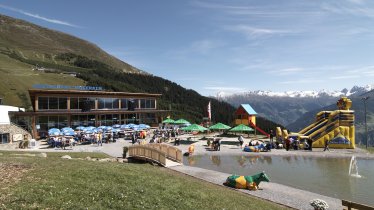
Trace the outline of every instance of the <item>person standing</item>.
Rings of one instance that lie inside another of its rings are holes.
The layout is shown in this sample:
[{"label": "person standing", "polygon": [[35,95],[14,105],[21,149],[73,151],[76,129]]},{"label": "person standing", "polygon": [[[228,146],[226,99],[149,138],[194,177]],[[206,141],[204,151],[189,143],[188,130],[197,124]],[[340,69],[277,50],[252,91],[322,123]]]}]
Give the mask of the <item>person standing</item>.
[{"label": "person standing", "polygon": [[102,147],[102,139],[103,137],[101,132],[98,133],[97,145],[100,146],[101,145]]},{"label": "person standing", "polygon": [[273,140],[274,136],[273,130],[270,130],[270,136],[269,134],[270,140],[269,138],[270,144],[271,146],[273,144]]},{"label": "person standing", "polygon": [[326,150],[330,151],[329,148],[329,142],[326,138],[325,142],[325,146],[323,151],[327,151]]},{"label": "person standing", "polygon": [[241,149],[244,142],[243,136],[241,134],[238,139],[239,141],[240,147]]},{"label": "person standing", "polygon": [[312,146],[313,142],[312,139],[308,138],[307,141],[307,142],[309,146],[309,150],[312,151]]}]

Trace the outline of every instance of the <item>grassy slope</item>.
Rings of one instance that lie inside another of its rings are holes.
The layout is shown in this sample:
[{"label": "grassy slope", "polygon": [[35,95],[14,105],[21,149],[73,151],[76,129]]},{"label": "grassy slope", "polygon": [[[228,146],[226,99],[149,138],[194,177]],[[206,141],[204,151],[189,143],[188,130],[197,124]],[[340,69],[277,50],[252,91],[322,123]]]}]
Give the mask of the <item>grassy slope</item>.
[{"label": "grassy slope", "polygon": [[112,66],[127,72],[139,72],[139,70],[132,66],[118,59],[102,50],[96,45],[82,39],[64,33],[49,29],[18,19],[13,18],[0,14],[0,50],[5,51],[16,51],[16,52],[34,60],[53,61],[53,56],[59,53],[70,52],[88,57],[94,59],[99,60]]},{"label": "grassy slope", "polygon": [[[0,164],[9,163],[23,165],[32,168],[23,175],[23,179],[18,183],[0,187],[0,198],[1,208],[10,209],[30,208],[47,209],[150,209],[282,209],[282,207],[272,203],[254,198],[232,190],[207,183],[166,169],[145,164],[128,164],[96,162],[81,160],[64,160],[58,157],[64,154],[49,153],[47,158],[28,157],[16,158],[6,153],[0,156]],[[83,157],[88,154],[76,155]]]},{"label": "grassy slope", "polygon": [[71,76],[51,73],[45,73],[36,71],[32,71],[32,67],[29,65],[8,57],[4,54],[0,54],[0,73],[2,81],[0,84],[0,97],[4,98],[3,104],[17,106],[25,107],[26,108],[30,106],[30,99],[27,100],[28,104],[25,104],[25,100],[22,100],[22,97],[29,97],[27,90],[31,88],[33,84],[53,84],[76,85],[83,85],[86,83],[82,80]]}]

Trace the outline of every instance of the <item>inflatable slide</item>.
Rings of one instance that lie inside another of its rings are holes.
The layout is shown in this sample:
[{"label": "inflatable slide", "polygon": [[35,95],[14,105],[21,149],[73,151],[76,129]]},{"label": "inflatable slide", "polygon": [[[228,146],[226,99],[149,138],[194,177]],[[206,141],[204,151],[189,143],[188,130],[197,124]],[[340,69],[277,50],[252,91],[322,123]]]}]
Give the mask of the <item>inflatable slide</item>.
[{"label": "inflatable slide", "polygon": [[[296,138],[300,140],[305,139],[311,139],[313,142],[313,147],[324,147],[325,141],[329,141],[329,148],[346,148],[355,149],[355,138],[354,115],[354,111],[349,109],[352,103],[351,100],[345,97],[343,97],[337,102],[338,110],[332,111],[322,111],[317,114],[315,122],[308,126],[303,129],[297,133],[287,134],[290,136]],[[286,137],[283,132],[282,135],[283,139],[288,137]],[[277,134],[280,130],[280,128],[277,128]]]}]

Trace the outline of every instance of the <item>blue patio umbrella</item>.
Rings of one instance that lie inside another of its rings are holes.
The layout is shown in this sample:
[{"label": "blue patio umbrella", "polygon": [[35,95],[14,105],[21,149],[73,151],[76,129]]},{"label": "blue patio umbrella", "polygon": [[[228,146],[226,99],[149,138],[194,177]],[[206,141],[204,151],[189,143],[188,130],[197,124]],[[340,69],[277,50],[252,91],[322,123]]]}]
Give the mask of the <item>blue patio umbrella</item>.
[{"label": "blue patio umbrella", "polygon": [[48,135],[53,136],[55,136],[60,135],[61,131],[57,128],[52,128],[48,130]]},{"label": "blue patio umbrella", "polygon": [[74,131],[66,131],[62,133],[66,136],[75,136],[76,135]]},{"label": "blue patio umbrella", "polygon": [[88,130],[84,132],[87,134],[91,134],[95,132],[92,130]]},{"label": "blue patio umbrella", "polygon": [[114,129],[110,126],[106,126],[103,130],[108,131]]},{"label": "blue patio umbrella", "polygon": [[146,129],[150,128],[150,126],[145,124],[140,124],[137,126],[141,129]]},{"label": "blue patio umbrella", "polygon": [[75,131],[71,128],[69,127],[65,127],[61,129],[62,132],[71,131]]},{"label": "blue patio umbrella", "polygon": [[76,130],[84,130],[85,127],[83,126],[79,126],[74,129]]},{"label": "blue patio umbrella", "polygon": [[100,126],[97,128],[101,129],[105,129],[107,127],[105,126]]},{"label": "blue patio umbrella", "polygon": [[132,128],[137,125],[134,125],[136,124],[131,123],[127,125],[130,127],[128,128]]},{"label": "blue patio umbrella", "polygon": [[129,129],[130,128],[129,125],[124,124],[120,126],[122,127],[120,128],[125,129]]},{"label": "blue patio umbrella", "polygon": [[118,124],[116,124],[111,127],[116,128],[120,128],[122,126]]}]

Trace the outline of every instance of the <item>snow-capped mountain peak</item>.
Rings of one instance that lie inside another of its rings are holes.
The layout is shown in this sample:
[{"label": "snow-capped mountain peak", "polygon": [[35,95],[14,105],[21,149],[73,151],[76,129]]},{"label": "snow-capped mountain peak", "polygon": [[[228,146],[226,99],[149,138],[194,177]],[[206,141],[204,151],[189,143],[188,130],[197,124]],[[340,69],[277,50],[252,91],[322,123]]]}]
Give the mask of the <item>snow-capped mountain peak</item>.
[{"label": "snow-capped mountain peak", "polygon": [[322,89],[323,90],[297,91],[292,91],[276,92],[265,90],[260,90],[250,91],[239,93],[229,93],[222,91],[218,92],[217,94],[217,98],[223,98],[232,95],[256,95],[274,97],[291,97],[295,98],[300,97],[300,98],[309,97],[319,98],[320,97],[333,97],[350,96],[354,94],[362,94],[368,91],[370,91],[374,89],[374,84],[370,85],[363,86],[355,86],[353,87],[349,90],[345,88],[339,91],[337,90],[333,91]]}]

